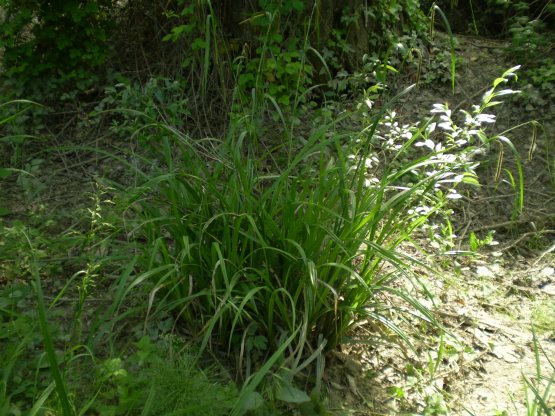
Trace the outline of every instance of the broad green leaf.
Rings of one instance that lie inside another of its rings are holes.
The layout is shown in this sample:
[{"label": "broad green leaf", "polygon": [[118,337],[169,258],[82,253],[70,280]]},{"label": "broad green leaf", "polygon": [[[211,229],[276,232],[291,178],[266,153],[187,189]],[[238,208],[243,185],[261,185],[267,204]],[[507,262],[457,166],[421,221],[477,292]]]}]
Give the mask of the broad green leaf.
[{"label": "broad green leaf", "polygon": [[5,168],[0,168],[0,179],[3,179],[9,176],[12,172],[12,170]]},{"label": "broad green leaf", "polygon": [[281,386],[276,396],[277,399],[288,403],[304,403],[310,401],[310,397],[303,391],[293,386],[288,382]]},{"label": "broad green leaf", "polygon": [[255,410],[259,408],[263,405],[264,401],[264,400],[261,394],[255,391],[252,391],[247,394],[244,398],[242,410],[243,412]]},{"label": "broad green leaf", "polygon": [[498,86],[499,84],[508,81],[504,78],[496,78],[493,83],[494,88]]},{"label": "broad green leaf", "polygon": [[480,184],[478,180],[476,175],[471,173],[465,173],[463,177],[462,182],[468,184],[476,186],[480,186]]}]

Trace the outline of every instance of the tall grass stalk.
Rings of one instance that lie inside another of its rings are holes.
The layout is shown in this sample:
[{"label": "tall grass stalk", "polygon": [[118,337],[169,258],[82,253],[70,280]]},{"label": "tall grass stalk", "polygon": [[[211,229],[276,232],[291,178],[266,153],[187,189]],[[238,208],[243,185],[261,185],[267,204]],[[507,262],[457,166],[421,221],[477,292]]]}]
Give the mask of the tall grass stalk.
[{"label": "tall grass stalk", "polygon": [[434,2],[430,10],[431,20],[431,32],[433,38],[433,32],[435,21],[435,13],[438,12],[445,27],[448,33],[449,37],[451,50],[450,59],[451,69],[451,84],[452,94],[456,93],[455,92],[456,64],[457,60],[455,46],[455,38],[453,34],[448,20],[445,14],[439,6]]},{"label": "tall grass stalk", "polygon": [[42,334],[45,351],[48,359],[51,374],[55,384],[56,390],[61,407],[63,416],[70,416],[74,414],[73,410],[68,397],[67,391],[61,371],[58,362],[46,315],[46,310],[40,275],[34,249],[28,235],[24,233],[29,245],[32,258],[30,262],[30,268],[34,281],[34,287],[36,295],[40,329]]},{"label": "tall grass stalk", "polygon": [[[535,381],[526,376],[523,376],[525,387],[525,400],[527,411],[527,416],[551,416],[553,413],[553,402],[549,403],[552,393],[552,387],[555,383],[555,364],[549,358],[539,343],[536,332],[533,329],[533,341],[535,360]],[[544,358],[551,367],[552,373],[548,375],[543,374],[541,365],[542,359],[542,353]]]}]

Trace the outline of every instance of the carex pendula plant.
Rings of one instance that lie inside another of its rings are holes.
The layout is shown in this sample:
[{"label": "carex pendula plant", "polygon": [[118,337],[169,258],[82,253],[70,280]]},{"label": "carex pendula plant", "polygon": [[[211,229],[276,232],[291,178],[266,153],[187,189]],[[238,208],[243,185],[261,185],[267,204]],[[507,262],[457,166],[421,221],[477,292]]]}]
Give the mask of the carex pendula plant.
[{"label": "carex pendula plant", "polygon": [[[158,308],[173,308],[185,333],[200,342],[201,351],[210,346],[237,354],[241,366],[248,369],[271,356],[277,366],[299,367],[302,358],[320,349],[337,347],[349,330],[370,319],[408,342],[408,335],[388,317],[391,307],[434,323],[433,312],[423,306],[401,281],[418,282],[410,271],[416,260],[398,250],[401,244],[409,241],[433,216],[445,214],[448,202],[460,197],[458,190],[467,184],[477,185],[475,157],[499,137],[488,137],[484,128],[496,117],[484,113],[496,95],[508,95],[510,90],[496,91],[497,87],[514,76],[514,67],[497,80],[493,89],[487,92],[482,104],[465,113],[463,122],[457,126],[447,105],[435,104],[430,117],[418,123],[399,126],[388,104],[376,113],[362,114],[366,123],[357,134],[342,132],[339,125],[351,115],[347,112],[311,130],[300,140],[291,139],[302,133],[285,124],[283,144],[276,145],[277,154],[249,141],[249,134],[235,120],[224,139],[194,139],[168,124],[145,116],[134,137],[142,144],[133,156],[136,184],[126,190],[129,216],[136,223],[129,232],[141,242],[141,272],[132,286],[142,284],[150,287],[149,310],[154,314]],[[283,359],[274,359],[276,351],[283,352]]]}]

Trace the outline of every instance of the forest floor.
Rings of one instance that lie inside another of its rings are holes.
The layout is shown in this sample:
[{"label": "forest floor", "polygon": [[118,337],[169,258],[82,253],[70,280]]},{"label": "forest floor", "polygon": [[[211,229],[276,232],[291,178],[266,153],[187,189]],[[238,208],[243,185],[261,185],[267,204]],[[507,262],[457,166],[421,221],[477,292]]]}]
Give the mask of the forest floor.
[{"label": "forest floor", "polygon": [[[421,301],[434,310],[445,331],[443,335],[434,327],[417,318],[399,324],[411,329],[413,351],[392,335],[370,324],[358,328],[347,343],[327,358],[324,381],[329,397],[329,409],[335,415],[418,415],[533,416],[526,410],[526,376],[535,384],[538,366],[545,377],[552,376],[554,370],[548,361],[555,362],[555,191],[552,161],[555,145],[555,111],[533,89],[525,89],[527,97],[499,107],[495,131],[502,132],[516,125],[535,119],[545,126],[533,144],[531,126],[527,125],[507,133],[519,151],[522,160],[525,186],[525,206],[518,218],[514,218],[514,190],[506,178],[496,182],[496,162],[483,163],[480,173],[482,186],[471,196],[459,200],[453,219],[454,250],[467,249],[471,231],[482,239],[491,230],[497,245],[489,245],[468,256],[424,255],[413,246],[406,246],[407,253],[439,269],[436,275],[425,269],[416,271],[430,296],[421,296]],[[449,58],[432,49],[424,58],[421,84],[398,104],[396,110],[401,122],[411,123],[427,115],[433,104],[449,99],[449,108],[469,109],[504,71],[518,64],[507,59],[506,43],[461,36],[456,39],[458,60],[455,95],[451,93],[448,70],[437,63]],[[92,151],[87,157],[48,162],[37,158],[24,168],[39,177],[49,176],[48,188],[42,187],[41,181],[31,179],[12,188],[5,181],[3,190],[9,195],[9,208],[15,217],[29,211],[37,213],[30,221],[40,221],[46,229],[51,226],[45,217],[57,215],[52,232],[63,226],[69,230],[83,225],[74,219],[86,217],[90,198],[98,189],[83,179],[117,168]],[[0,289],[6,282],[17,281],[23,257],[19,260],[14,257],[14,261],[0,266]],[[57,293],[64,289],[65,281],[47,280],[49,292]],[[25,186],[29,194],[49,194],[38,203],[18,191],[20,185]],[[506,149],[503,166],[514,172],[515,160]],[[419,243],[427,254],[439,251],[424,238]],[[61,266],[69,274],[75,266],[69,260]],[[555,397],[545,400],[555,410]],[[372,343],[376,332],[384,342]],[[529,161],[530,146],[537,148]],[[442,68],[447,72],[443,77],[436,77]],[[535,344],[532,327],[538,337]],[[13,255],[22,255],[23,249]]]},{"label": "forest floor", "polygon": [[[523,164],[525,199],[524,210],[516,220],[512,218],[515,194],[508,180],[495,181],[495,162],[483,163],[480,173],[481,188],[470,198],[461,200],[454,217],[455,249],[467,248],[470,231],[482,238],[491,230],[495,241],[471,257],[423,257],[441,268],[437,276],[422,270],[421,277],[432,296],[429,306],[435,305],[439,320],[446,330],[442,339],[416,321],[404,323],[419,328],[414,342],[416,353],[390,344],[375,346],[360,344],[345,345],[332,361],[328,374],[333,403],[343,403],[344,414],[361,415],[471,415],[480,416],[537,415],[531,411],[532,391],[526,388],[524,377],[536,383],[538,369],[545,378],[554,376],[555,347],[555,190],[548,160],[555,144],[555,109],[543,100],[534,88],[517,84],[516,89],[524,89],[525,99],[516,99],[496,111],[497,121],[494,130],[498,135],[514,126],[533,120],[540,122],[545,129],[532,144],[532,128],[529,124],[505,134],[516,144]],[[434,103],[441,103],[449,96],[449,108],[470,110],[472,104],[478,104],[482,95],[503,72],[517,64],[506,56],[507,43],[471,37],[457,36],[457,66],[455,95],[451,90],[449,75],[420,86],[398,106],[399,118],[408,123],[422,118]],[[424,62],[423,78],[429,73],[437,75],[438,57],[430,56]],[[503,167],[514,168],[515,159],[505,153]],[[373,328],[361,328],[361,338],[367,338]],[[555,394],[545,401],[555,410]],[[535,146],[535,153],[529,158],[530,146]],[[498,153],[489,156],[489,161],[497,159]],[[434,247],[429,247],[428,253],[434,253]],[[410,255],[419,255],[415,249]],[[537,337],[535,344],[533,327]]]}]

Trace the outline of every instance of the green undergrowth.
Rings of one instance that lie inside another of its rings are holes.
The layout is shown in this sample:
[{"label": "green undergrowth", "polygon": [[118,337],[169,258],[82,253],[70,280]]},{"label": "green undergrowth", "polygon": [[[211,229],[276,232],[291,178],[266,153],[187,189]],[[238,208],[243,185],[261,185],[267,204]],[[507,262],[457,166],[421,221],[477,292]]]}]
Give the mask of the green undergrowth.
[{"label": "green undergrowth", "polygon": [[[154,342],[146,335],[115,353],[106,355],[102,348],[97,348],[94,352],[84,344],[79,345],[63,342],[65,329],[61,324],[64,313],[52,311],[48,313],[48,331],[55,342],[53,352],[60,370],[60,381],[63,385],[59,388],[52,375],[52,366],[46,356],[34,306],[28,299],[33,296],[28,285],[12,286],[1,291],[1,325],[2,331],[0,360],[3,364],[0,382],[0,413],[4,415],[71,414],[93,414],[112,415],[135,414],[166,415],[172,413],[184,415],[227,415],[237,399],[237,389],[225,372],[213,366],[204,366],[200,369],[196,356],[181,342],[173,340],[169,335]],[[65,408],[60,397],[65,397]]]},{"label": "green undergrowth", "polygon": [[[497,96],[511,94],[511,90],[494,91],[515,74],[508,71],[472,110],[466,114],[461,128],[456,125],[446,104],[434,106],[432,117],[416,125],[400,126],[386,106],[378,113],[369,113],[369,101],[360,106],[363,128],[358,133],[342,132],[337,126],[352,115],[346,111],[303,132],[281,117],[283,124],[275,126],[279,136],[267,147],[262,147],[240,120],[231,124],[226,138],[195,140],[166,123],[131,108],[123,111],[123,121],[113,128],[115,134],[127,131],[129,126],[141,119],[135,138],[143,151],[133,153],[136,163],[130,166],[135,183],[129,188],[117,183],[128,199],[129,233],[140,240],[143,249],[137,264],[146,271],[136,277],[133,286],[143,285],[150,293],[149,313],[170,309],[203,349],[216,349],[237,357],[236,371],[246,384],[235,414],[258,396],[251,394],[260,384],[267,384],[270,396],[295,403],[311,400],[294,387],[296,376],[314,367],[323,351],[335,348],[349,330],[369,319],[408,342],[409,336],[390,319],[391,306],[384,308],[383,298],[397,297],[398,311],[435,323],[432,313],[404,288],[420,284],[410,269],[417,261],[396,249],[432,219],[446,214],[446,202],[462,197],[456,190],[477,182],[473,155],[488,149],[491,140],[511,144],[504,136],[488,138],[482,127],[494,121],[495,117],[484,113]],[[279,116],[282,110],[271,99]],[[282,393],[296,391],[292,398]],[[257,369],[256,362],[269,364]],[[522,209],[517,198],[515,210]]]},{"label": "green undergrowth", "polygon": [[[420,300],[430,294],[412,269],[422,263],[400,250],[402,243],[418,246],[414,236],[432,233],[436,223],[449,223],[450,205],[479,184],[475,171],[481,156],[496,142],[515,150],[506,136],[486,134],[487,126],[496,120],[488,109],[498,104],[498,98],[515,92],[501,87],[515,77],[514,67],[497,79],[478,104],[462,114],[453,114],[447,104],[435,104],[429,117],[411,125],[400,124],[394,111],[395,101],[413,89],[409,88],[377,109],[368,97],[352,110],[321,112],[304,122],[290,117],[271,96],[265,96],[262,108],[248,108],[232,114],[225,137],[200,139],[186,134],[187,100],[178,101],[180,84],[166,80],[152,80],[143,90],[122,85],[110,89],[93,117],[82,124],[83,129],[107,125],[110,138],[131,143],[118,151],[82,146],[51,147],[43,152],[89,152],[105,155],[121,174],[96,178],[89,205],[78,212],[85,220],[68,226],[25,222],[7,205],[0,226],[4,280],[0,298],[1,352],[0,410],[6,414],[108,414],[194,414],[330,414],[322,386],[326,352],[337,348],[351,330],[370,321],[380,338],[395,339],[412,349],[411,334],[403,322],[416,317],[432,327],[438,327],[433,311]],[[4,167],[0,179],[11,186],[23,186],[10,175],[38,177],[42,163],[33,172]],[[515,213],[523,209],[522,169],[515,173]],[[444,236],[442,250],[450,251],[450,235]],[[267,137],[256,131],[255,126],[267,124]],[[39,198],[40,190],[28,198]]]},{"label": "green undergrowth", "polygon": [[[499,151],[496,179],[506,173],[514,192],[512,219],[518,220],[524,205],[523,169],[508,131],[494,136],[487,129],[496,119],[489,109],[516,92],[510,89],[517,67],[504,72],[476,105],[456,114],[446,103],[438,103],[418,122],[403,125],[394,109],[398,100],[416,92],[412,86],[392,98],[391,92],[404,81],[398,71],[408,69],[416,83],[420,83],[426,21],[418,0],[339,3],[266,0],[246,3],[234,11],[222,2],[143,2],[73,1],[61,2],[4,0],[0,44],[3,49],[0,97],[40,97],[54,109],[21,99],[0,104],[0,185],[10,199],[0,200],[0,415],[343,415],[326,396],[326,357],[361,325],[373,329],[364,342],[396,342],[407,352],[423,327],[439,336],[439,351],[429,362],[429,372],[435,374],[449,345],[434,314],[439,305],[416,269],[434,271],[403,248],[429,255],[424,239],[432,240],[433,256],[457,254],[450,217],[460,198],[471,197],[480,180],[475,171],[494,146],[517,155],[514,172],[503,168],[503,151]],[[454,90],[456,63],[454,39],[450,36],[450,51],[442,53],[443,63],[423,74],[422,82],[450,81]],[[542,49],[550,47],[528,22],[512,35],[524,55],[531,35]],[[423,415],[442,414],[446,411],[441,393],[427,397]],[[549,92],[550,69],[529,73]],[[451,32],[446,16],[434,2],[431,14]],[[488,242],[471,233],[472,253]],[[544,385],[528,380],[533,402]],[[540,328],[548,315],[538,308],[535,321]],[[118,80],[103,90],[100,81]]]}]

